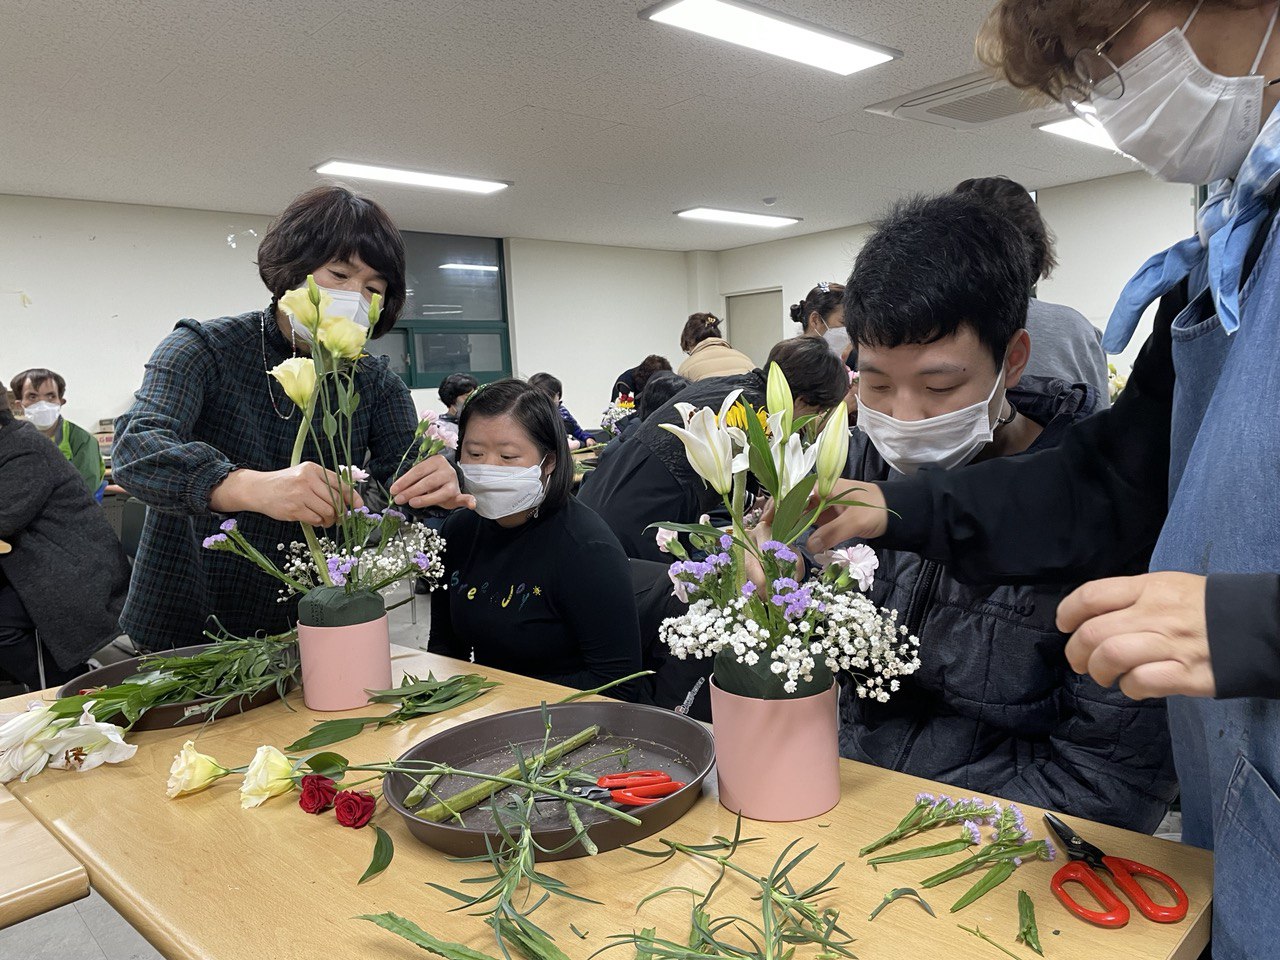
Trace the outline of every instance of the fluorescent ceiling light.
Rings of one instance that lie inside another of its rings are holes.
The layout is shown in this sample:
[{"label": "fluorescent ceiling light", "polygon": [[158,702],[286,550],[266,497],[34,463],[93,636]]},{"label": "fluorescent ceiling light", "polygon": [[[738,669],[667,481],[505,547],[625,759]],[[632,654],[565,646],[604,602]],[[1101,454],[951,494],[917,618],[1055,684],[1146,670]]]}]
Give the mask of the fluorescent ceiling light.
[{"label": "fluorescent ceiling light", "polygon": [[641,12],[641,18],[678,27],[713,38],[847,76],[859,71],[900,57],[902,52],[831,31],[741,0],[667,0]]},{"label": "fluorescent ceiling light", "polygon": [[774,228],[792,225],[800,222],[800,218],[767,215],[702,207],[675,212],[677,216],[689,219]]},{"label": "fluorescent ceiling light", "polygon": [[1036,125],[1037,129],[1091,145],[1119,152],[1111,139],[1100,124],[1090,122],[1078,116]]},{"label": "fluorescent ceiling light", "polygon": [[497,272],[499,268],[495,265],[458,263],[452,262],[439,265],[439,269],[443,270],[466,271]]},{"label": "fluorescent ceiling light", "polygon": [[393,183],[482,194],[490,194],[506,189],[510,184],[504,182],[483,180],[334,160],[324,163],[316,168],[316,173],[337,176],[347,176]]}]

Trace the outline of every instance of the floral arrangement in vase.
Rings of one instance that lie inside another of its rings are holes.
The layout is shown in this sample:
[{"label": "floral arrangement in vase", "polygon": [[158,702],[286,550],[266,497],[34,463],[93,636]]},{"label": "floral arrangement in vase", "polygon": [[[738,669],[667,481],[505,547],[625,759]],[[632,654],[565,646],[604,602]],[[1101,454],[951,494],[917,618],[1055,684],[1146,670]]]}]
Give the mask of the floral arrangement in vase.
[{"label": "floral arrangement in vase", "polygon": [[[322,533],[301,522],[302,541],[288,546],[285,560],[278,565],[246,539],[231,518],[203,542],[206,549],[226,551],[245,558],[282,583],[282,601],[299,595],[298,622],[304,693],[309,708],[324,710],[350,709],[366,703],[364,691],[391,687],[390,658],[383,594],[407,578],[423,578],[433,587],[444,571],[439,558],[444,544],[438,534],[391,506],[379,513],[362,506],[348,510],[352,493],[369,480],[367,473],[356,466],[337,466],[338,481],[327,488],[337,520],[332,532]],[[279,304],[307,333],[311,355],[287,359],[269,371],[302,413],[289,465],[299,465],[308,438],[332,464],[353,464],[352,418],[361,401],[354,376],[370,330],[378,324],[382,299],[375,293],[368,308],[368,327],[332,310],[332,299],[309,275],[305,286],[287,292]],[[451,441],[433,417],[422,419],[397,471],[442,451]]]},{"label": "floral arrangement in vase", "polygon": [[[849,443],[848,413],[842,402],[821,422],[813,416],[796,417],[791,389],[777,364],[769,368],[765,411],[744,403],[738,390],[728,395],[718,411],[678,404],[685,426],[662,425],[682,441],[693,469],[722,497],[730,525],[662,523],[657,535],[660,547],[677,558],[669,570],[675,593],[690,609],[664,622],[659,634],[677,658],[713,658],[711,696],[722,804],[756,820],[793,820],[818,815],[839,801],[839,777],[835,675],[842,670],[855,677],[857,695],[885,701],[919,665],[916,640],[897,621],[897,613],[879,608],[865,595],[878,563],[869,547],[856,546],[816,558],[822,571],[806,581],[795,543],[823,511],[834,505],[857,505],[835,495],[836,482],[845,468]],[[748,482],[771,500],[759,525],[748,528]],[[806,782],[806,791],[795,791],[796,782]],[[688,549],[677,536],[687,534]]]},{"label": "floral arrangement in vase", "polygon": [[634,397],[628,393],[624,392],[602,412],[600,423],[601,428],[607,431],[611,436],[615,437],[619,435],[618,425],[622,420],[636,412],[636,405]]}]

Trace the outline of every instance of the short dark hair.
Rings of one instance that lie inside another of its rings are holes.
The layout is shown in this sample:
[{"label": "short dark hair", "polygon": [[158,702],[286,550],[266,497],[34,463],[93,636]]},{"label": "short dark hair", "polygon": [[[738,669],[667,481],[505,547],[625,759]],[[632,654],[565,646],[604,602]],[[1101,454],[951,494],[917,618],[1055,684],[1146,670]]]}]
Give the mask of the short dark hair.
[{"label": "short dark hair", "polygon": [[477,389],[463,409],[458,424],[458,442],[460,455],[468,426],[474,417],[491,418],[508,414],[519,423],[542,456],[553,455],[556,463],[546,482],[546,492],[542,505],[543,512],[552,512],[564,506],[571,494],[574,470],[562,419],[546,394],[530,384],[514,378],[506,378]]},{"label": "short dark hair", "polygon": [[644,390],[651,377],[660,372],[672,370],[672,365],[665,357],[658,355],[649,355],[636,368],[632,378],[634,389],[634,393],[636,397]]},{"label": "short dark hair", "polygon": [[50,380],[54,381],[57,386],[60,399],[64,397],[66,385],[65,380],[61,375],[49,369],[43,368],[31,368],[18,374],[11,380],[10,388],[16,398],[20,401],[27,381],[31,381],[33,387],[38,389],[40,385]]},{"label": "short dark hair", "polygon": [[824,340],[806,337],[796,337],[779,342],[771,350],[765,364],[766,372],[773,363],[777,363],[786,377],[793,396],[820,409],[832,409],[844,398],[848,390],[849,380],[847,369],[841,359],[831,351]]},{"label": "short dark hair", "polygon": [[973,195],[986,201],[991,208],[1009,220],[1021,230],[1030,247],[1032,281],[1049,276],[1057,264],[1052,235],[1044,221],[1037,203],[1023,185],[1003,176],[966,179],[955,188],[956,193]]},{"label": "short dark hair", "polygon": [[816,312],[825,319],[832,311],[843,308],[844,287],[842,284],[833,282],[816,285],[799,303],[793,304],[789,311],[791,319],[799,325],[804,333],[809,333],[808,321],[811,315]]},{"label": "short dark hair", "polygon": [[707,339],[721,337],[721,320],[713,314],[706,312],[700,312],[690,315],[683,329],[680,340],[680,348],[688,354],[699,343]]},{"label": "short dark hair", "polygon": [[441,383],[438,389],[438,395],[441,403],[450,408],[463,396],[475,390],[478,386],[478,381],[473,375],[462,373],[454,373],[446,377]]},{"label": "short dark hair", "polygon": [[546,372],[540,372],[529,377],[528,384],[541,391],[547,396],[552,399],[563,397],[563,386],[559,379]]},{"label": "short dark hair", "polygon": [[270,226],[258,249],[259,275],[272,294],[272,307],[287,291],[303,284],[307,275],[334,259],[349,259],[354,255],[383,276],[387,287],[380,318],[370,336],[375,339],[394,328],[406,299],[405,254],[402,236],[383,207],[374,201],[337,184],[317,187],[295,198]]},{"label": "short dark hair", "polygon": [[670,371],[658,371],[652,375],[636,399],[636,415],[643,421],[656,411],[665,405],[690,384],[688,379]]},{"label": "short dark hair", "polygon": [[1020,230],[976,196],[952,193],[933,197],[914,197],[898,203],[878,225],[859,253],[845,289],[845,325],[855,346],[895,347],[906,344],[929,344],[956,333],[963,325],[969,325],[1000,367],[1011,337],[1025,327],[1031,278],[1028,245]]}]

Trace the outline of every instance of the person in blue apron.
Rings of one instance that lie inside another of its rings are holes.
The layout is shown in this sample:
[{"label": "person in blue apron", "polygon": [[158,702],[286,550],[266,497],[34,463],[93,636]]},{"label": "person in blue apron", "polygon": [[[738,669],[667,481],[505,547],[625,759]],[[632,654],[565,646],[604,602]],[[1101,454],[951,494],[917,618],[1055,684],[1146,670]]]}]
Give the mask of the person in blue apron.
[{"label": "person in blue apron", "polygon": [[[978,52],[1017,86],[1056,97],[1105,130],[1117,146],[1165,181],[1211,185],[1194,236],[1151,258],[1125,287],[1108,325],[1103,344],[1110,353],[1124,349],[1147,306],[1159,300],[1154,327],[1115,406],[1075,425],[1060,446],[1034,456],[976,464],[962,471],[925,471],[901,481],[862,486],[861,500],[891,510],[852,508],[825,515],[809,546],[816,550],[857,536],[947,562],[959,580],[984,581],[1090,580],[1060,605],[1057,626],[1072,635],[1066,653],[1074,668],[1135,698],[1166,696],[1183,808],[1183,841],[1215,850],[1214,958],[1275,957],[1280,933],[1280,515],[1280,250],[1275,225],[1280,168],[1280,39],[1275,36],[1278,3],[1240,0],[1195,3],[1128,0],[1001,0],[982,29]],[[1113,576],[1142,558],[1151,572],[1134,578]]]}]

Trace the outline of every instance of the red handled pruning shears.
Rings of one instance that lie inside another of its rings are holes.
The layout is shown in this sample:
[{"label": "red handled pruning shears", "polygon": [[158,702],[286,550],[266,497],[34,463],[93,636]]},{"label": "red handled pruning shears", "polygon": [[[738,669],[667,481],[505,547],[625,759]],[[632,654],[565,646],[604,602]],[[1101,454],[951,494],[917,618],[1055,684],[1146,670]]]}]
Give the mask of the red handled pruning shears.
[{"label": "red handled pruning shears", "polygon": [[[1130,919],[1130,910],[1099,877],[1100,872],[1108,873],[1116,885],[1132,901],[1138,912],[1150,920],[1161,923],[1173,923],[1184,919],[1188,911],[1189,901],[1184,889],[1169,876],[1154,868],[1132,860],[1106,855],[1100,849],[1085,841],[1060,819],[1051,814],[1045,814],[1045,820],[1061,841],[1064,851],[1071,860],[1057,871],[1051,881],[1051,889],[1067,909],[1084,920],[1108,928],[1124,927]],[[1174,899],[1173,905],[1156,904],[1134,877],[1147,877],[1163,885]],[[1070,881],[1080,882],[1096,899],[1103,910],[1089,909],[1078,904],[1063,887]]]},{"label": "red handled pruning shears", "polygon": [[[612,774],[600,777],[594,786],[579,786],[570,788],[568,792],[585,799],[600,801],[611,800],[629,806],[649,805],[685,787],[686,783],[673,780],[668,774],[655,770],[643,770]],[[552,796],[538,796],[538,802],[559,800]]]}]

